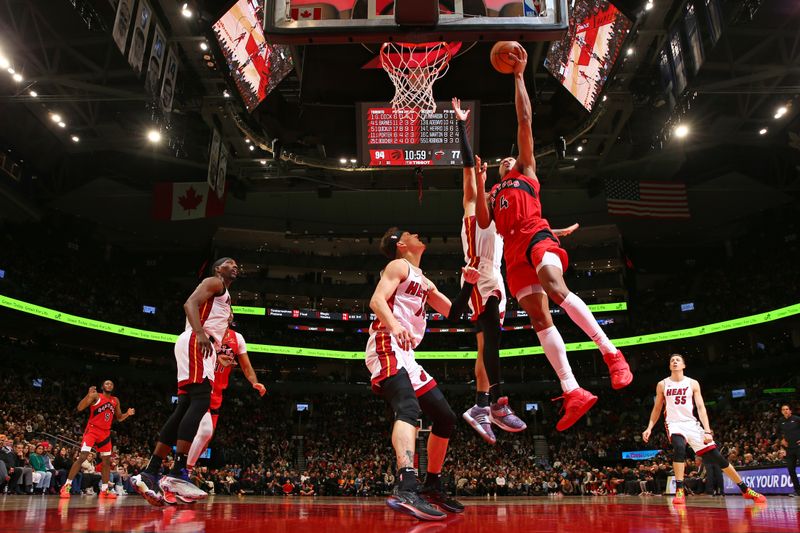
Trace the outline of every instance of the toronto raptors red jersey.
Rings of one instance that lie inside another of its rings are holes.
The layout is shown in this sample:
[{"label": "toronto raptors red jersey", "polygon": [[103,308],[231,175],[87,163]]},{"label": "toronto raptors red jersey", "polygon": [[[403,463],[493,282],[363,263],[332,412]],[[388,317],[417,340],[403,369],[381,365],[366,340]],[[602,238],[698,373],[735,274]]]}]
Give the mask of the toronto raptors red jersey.
[{"label": "toronto raptors red jersey", "polygon": [[[212,392],[212,408],[218,408],[221,403],[223,392],[227,387],[229,383],[229,378],[233,365],[225,366],[218,362],[215,369],[214,381]],[[226,354],[234,356],[234,359],[247,351],[245,342],[242,335],[228,328],[222,339],[220,354]]]},{"label": "toronto raptors red jersey", "polygon": [[521,245],[527,246],[531,237],[541,230],[549,229],[549,222],[542,217],[542,210],[539,196],[540,190],[539,181],[522,174],[515,169],[511,169],[506,174],[503,180],[492,188],[489,197],[489,205],[493,215],[497,233],[501,235],[505,243],[506,253],[513,251]]},{"label": "toronto raptors red jersey", "polygon": [[110,430],[116,412],[117,400],[114,396],[110,397],[100,394],[97,401],[90,407],[90,414],[87,426],[87,430],[90,427],[106,430]]}]

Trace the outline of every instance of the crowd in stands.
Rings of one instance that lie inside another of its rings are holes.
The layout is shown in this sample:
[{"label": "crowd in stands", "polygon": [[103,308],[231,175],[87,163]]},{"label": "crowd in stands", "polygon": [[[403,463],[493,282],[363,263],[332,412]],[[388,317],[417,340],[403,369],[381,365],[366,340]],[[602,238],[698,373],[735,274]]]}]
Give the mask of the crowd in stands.
[{"label": "crowd in stands", "polygon": [[[233,494],[370,496],[385,494],[394,482],[393,459],[390,444],[391,416],[384,404],[363,385],[339,394],[292,394],[271,392],[262,399],[246,385],[237,371],[223,405],[217,433],[211,443],[211,460],[203,460],[192,475],[198,486],[218,494]],[[537,413],[525,413],[530,429],[519,434],[501,433],[496,446],[488,446],[466,424],[459,424],[453,438],[442,478],[449,490],[463,496],[488,494],[530,496],[553,494],[661,494],[671,470],[671,452],[661,425],[649,444],[642,443],[640,436],[648,421],[655,382],[651,383],[636,385],[622,392],[597,391],[602,399],[580,424],[561,434],[552,429],[559,413],[545,404]],[[0,459],[13,474],[0,479],[0,492],[54,494],[64,482],[87,418],[75,408],[90,386],[111,377],[123,409],[134,406],[136,414],[113,428],[112,484],[121,492],[132,492],[129,479],[144,468],[157,432],[171,409],[174,382],[171,369],[130,369],[117,365],[101,364],[71,355],[41,353],[39,348],[6,339],[8,361],[0,375],[0,435],[4,436]],[[780,463],[783,457],[777,427],[780,403],[787,399],[762,395],[760,391],[771,385],[798,386],[798,377],[776,376],[738,378],[734,384],[747,389],[748,397],[734,400],[730,396],[731,382],[728,375],[704,382],[704,392],[718,444],[733,465],[741,467]],[[73,492],[98,492],[100,463],[92,456],[81,465],[80,479],[73,483]],[[704,467],[692,458],[687,469],[687,487],[695,492],[714,491],[703,483]],[[651,461],[622,461],[620,452],[644,449],[661,450]],[[473,396],[465,391],[446,393],[456,413],[470,406]],[[545,435],[545,449],[537,449],[537,435]],[[311,409],[297,412],[296,403],[308,403]],[[270,389],[270,375],[261,379]]]}]

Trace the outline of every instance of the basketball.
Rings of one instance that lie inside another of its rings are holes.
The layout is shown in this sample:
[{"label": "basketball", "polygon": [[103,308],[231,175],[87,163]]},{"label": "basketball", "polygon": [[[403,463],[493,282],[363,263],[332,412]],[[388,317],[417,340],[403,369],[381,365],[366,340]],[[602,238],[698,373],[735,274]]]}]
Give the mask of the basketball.
[{"label": "basketball", "polygon": [[495,70],[503,74],[511,74],[513,71],[514,61],[509,57],[509,53],[515,53],[517,49],[522,47],[517,41],[499,41],[491,48],[490,59],[491,63]]}]

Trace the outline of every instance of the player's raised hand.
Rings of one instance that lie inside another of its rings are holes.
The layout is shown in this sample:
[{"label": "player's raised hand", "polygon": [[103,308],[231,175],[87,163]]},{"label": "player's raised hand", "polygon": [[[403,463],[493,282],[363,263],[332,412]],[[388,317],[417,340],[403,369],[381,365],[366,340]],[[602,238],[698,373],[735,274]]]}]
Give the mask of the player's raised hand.
[{"label": "player's raised hand", "polygon": [[642,434],[642,436],[644,443],[647,443],[649,440],[651,434],[651,430],[650,429],[646,429]]},{"label": "player's raised hand", "polygon": [[98,395],[96,388],[96,386],[90,386],[88,390],[87,396],[94,398],[96,398]]},{"label": "player's raised hand", "polygon": [[454,97],[451,101],[455,115],[457,120],[462,121],[466,121],[470,113],[470,110],[463,110],[461,107],[461,103],[460,98]]},{"label": "player's raised hand", "polygon": [[519,74],[523,73],[526,67],[527,63],[528,55],[526,50],[520,45],[515,53],[508,53],[508,57],[514,61],[514,65],[513,70],[514,74]]},{"label": "player's raised hand", "polygon": [[487,163],[482,162],[481,158],[476,154],[474,157],[475,161],[476,175],[476,186],[480,188],[479,190],[485,190],[485,184],[487,176],[486,174],[487,170]]},{"label": "player's raised hand", "polygon": [[555,229],[551,230],[556,237],[562,237],[570,235],[580,227],[578,223],[575,223],[565,228]]},{"label": "player's raised hand", "polygon": [[464,281],[473,285],[477,284],[480,277],[480,274],[478,270],[470,266],[462,267],[462,272],[464,277]]},{"label": "player's raised hand", "polygon": [[391,329],[391,334],[397,341],[399,346],[404,350],[408,350],[411,348],[413,339],[409,331],[398,323],[395,327]]},{"label": "player's raised hand", "polygon": [[266,388],[263,384],[259,383],[255,383],[251,386],[253,386],[253,388],[257,390],[259,394],[259,396],[264,396],[267,392]]}]

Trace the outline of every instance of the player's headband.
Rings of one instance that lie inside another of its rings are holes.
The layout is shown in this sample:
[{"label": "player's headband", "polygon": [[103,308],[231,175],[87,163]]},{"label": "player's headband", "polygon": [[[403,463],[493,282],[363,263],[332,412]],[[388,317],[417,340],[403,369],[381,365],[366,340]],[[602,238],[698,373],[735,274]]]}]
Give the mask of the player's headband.
[{"label": "player's headband", "polygon": [[405,231],[399,229],[390,235],[389,235],[388,239],[389,247],[392,253],[392,257],[396,257],[396,251],[397,245]]}]

